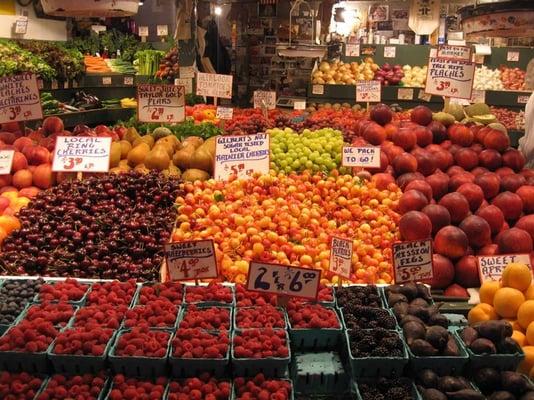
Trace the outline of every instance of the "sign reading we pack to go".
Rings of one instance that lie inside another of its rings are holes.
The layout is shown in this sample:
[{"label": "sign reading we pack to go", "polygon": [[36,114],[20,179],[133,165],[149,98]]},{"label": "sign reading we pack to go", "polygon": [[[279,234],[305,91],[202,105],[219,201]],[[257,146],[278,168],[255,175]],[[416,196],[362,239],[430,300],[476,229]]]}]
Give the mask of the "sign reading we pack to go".
[{"label": "sign reading we pack to go", "polygon": [[380,147],[369,146],[363,147],[347,146],[342,147],[342,165],[348,167],[361,167],[376,168],[380,167],[381,162],[380,151],[381,151]]},{"label": "sign reading we pack to go", "polygon": [[197,73],[196,92],[197,95],[202,96],[231,99],[232,95],[233,76],[229,75],[202,73]]},{"label": "sign reading we pack to go", "polygon": [[75,137],[65,136],[57,136],[56,143],[53,156],[52,171],[57,172],[107,172],[109,169],[109,162],[112,137],[101,137],[79,136]]},{"label": "sign reading we pack to go", "polygon": [[164,248],[167,268],[169,273],[170,279],[174,281],[204,279],[217,278],[218,273],[213,240],[208,240],[188,241],[164,244]]},{"label": "sign reading we pack to go", "polygon": [[43,115],[40,99],[39,90],[36,75],[32,73],[25,73],[21,74],[0,78],[0,123],[13,122],[42,119]]}]

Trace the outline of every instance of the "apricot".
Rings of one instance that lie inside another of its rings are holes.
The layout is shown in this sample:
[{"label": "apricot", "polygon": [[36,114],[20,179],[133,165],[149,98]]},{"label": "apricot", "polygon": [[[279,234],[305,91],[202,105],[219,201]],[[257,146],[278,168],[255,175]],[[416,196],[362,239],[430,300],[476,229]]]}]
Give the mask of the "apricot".
[{"label": "apricot", "polygon": [[470,215],[461,222],[459,226],[465,233],[467,236],[469,241],[469,245],[476,248],[479,248],[491,243],[491,230],[490,226],[486,220],[479,216],[474,215]]},{"label": "apricot", "polygon": [[371,181],[375,183],[376,187],[380,190],[384,190],[387,189],[390,184],[394,184],[396,182],[395,181],[392,175],[387,173],[377,173],[379,174],[374,174],[371,179]]},{"label": "apricot", "polygon": [[403,193],[399,200],[398,209],[401,214],[407,213],[409,211],[416,210],[418,211],[422,209],[427,205],[428,205],[428,201],[424,194],[417,190],[408,190]]},{"label": "apricot", "polygon": [[23,169],[18,171],[13,175],[13,179],[12,183],[15,188],[20,189],[31,186],[32,185],[33,177],[31,172],[27,169]]},{"label": "apricot", "polygon": [[481,188],[477,185],[473,183],[467,182],[458,187],[457,192],[463,195],[468,201],[471,212],[475,212],[479,208],[482,203],[484,199],[484,194]]},{"label": "apricot", "polygon": [[468,247],[468,239],[465,233],[460,228],[450,225],[440,229],[437,233],[434,239],[434,251],[446,257],[453,259],[457,259],[465,255]]},{"label": "apricot", "polygon": [[409,211],[400,218],[399,225],[399,229],[401,236],[402,240],[419,240],[429,238],[431,234],[432,230],[432,224],[428,216],[422,212],[418,211]]},{"label": "apricot", "polygon": [[498,316],[493,307],[489,304],[484,303],[480,303],[471,309],[468,314],[468,323],[471,325],[481,322],[492,320],[497,320]]},{"label": "apricot", "polygon": [[500,190],[500,178],[497,174],[493,173],[487,173],[475,177],[474,183],[480,187],[484,193],[484,197],[489,200],[496,196]]},{"label": "apricot", "polygon": [[529,233],[523,229],[515,228],[510,228],[510,229],[503,231],[497,235],[496,242],[499,247],[500,253],[505,254],[515,254],[530,253],[533,249],[533,241]]},{"label": "apricot", "polygon": [[462,148],[457,151],[454,155],[454,159],[457,165],[463,168],[468,171],[469,171],[478,166],[479,162],[479,157],[477,153],[473,150],[469,148]]},{"label": "apricot", "polygon": [[441,228],[445,226],[450,225],[451,219],[449,211],[444,207],[440,205],[436,204],[429,204],[422,209],[422,212],[427,215],[431,222],[432,226],[432,233],[434,234],[438,232]]},{"label": "apricot", "polygon": [[510,263],[504,268],[501,279],[502,279],[502,287],[510,287],[514,288],[523,292],[529,288],[532,281],[532,272],[529,267],[525,264],[519,263]]},{"label": "apricot", "polygon": [[447,194],[440,199],[439,204],[445,207],[449,212],[451,216],[451,221],[456,224],[461,222],[469,213],[469,204],[466,198],[461,194],[457,192]]},{"label": "apricot", "polygon": [[482,283],[479,291],[479,295],[481,303],[485,303],[493,305],[494,296],[496,292],[501,286],[500,281],[493,281],[487,280]]},{"label": "apricot", "polygon": [[523,293],[517,289],[502,287],[496,291],[494,297],[493,302],[496,313],[500,316],[504,318],[515,318],[518,314],[518,310],[525,301]]},{"label": "apricot", "polygon": [[523,204],[522,200],[520,196],[511,192],[507,191],[499,194],[493,199],[491,204],[496,206],[501,209],[505,219],[508,221],[517,220],[520,216],[523,210]]}]

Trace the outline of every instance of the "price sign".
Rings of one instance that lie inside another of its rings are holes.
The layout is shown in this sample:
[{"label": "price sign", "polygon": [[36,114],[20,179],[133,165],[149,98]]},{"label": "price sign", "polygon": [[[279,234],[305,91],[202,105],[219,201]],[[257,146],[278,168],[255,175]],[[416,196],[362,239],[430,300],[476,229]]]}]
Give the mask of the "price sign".
[{"label": "price sign", "polygon": [[134,83],[134,77],[132,76],[125,76],[123,81],[124,85],[129,86],[133,85]]},{"label": "price sign", "polygon": [[519,104],[527,104],[530,96],[526,95],[520,95],[519,97],[518,95],[517,102]]},{"label": "price sign", "polygon": [[471,103],[485,103],[485,90],[477,90],[473,89],[472,94],[472,96],[470,100]]},{"label": "price sign", "polygon": [[304,100],[294,100],[293,102],[293,106],[294,110],[305,110],[306,108],[306,101]]},{"label": "price sign", "polygon": [[112,83],[112,78],[110,77],[103,77],[102,80],[102,84],[105,85],[111,85]]},{"label": "price sign", "polygon": [[138,120],[141,122],[152,122],[171,123],[184,121],[185,117],[185,88],[180,86],[161,84],[143,84],[137,86]]},{"label": "price sign", "polygon": [[0,78],[0,123],[42,119],[43,115],[40,101],[40,97],[37,82],[36,75],[31,73],[24,73],[24,74],[9,76]]},{"label": "price sign", "polygon": [[230,176],[235,175],[241,179],[249,178],[256,172],[263,174],[269,174],[270,156],[270,146],[269,135],[264,133],[260,133],[253,135],[244,135],[232,136],[226,135],[217,137],[216,144],[216,150],[214,172],[214,178],[217,180],[228,180]]},{"label": "price sign", "polygon": [[172,281],[190,280],[218,278],[218,271],[213,240],[208,240],[188,241],[164,244],[164,249],[167,268],[170,277]]},{"label": "price sign", "polygon": [[216,118],[219,119],[229,120],[233,118],[233,108],[229,107],[217,107],[216,112]]},{"label": "price sign", "polygon": [[380,159],[380,147],[374,147],[372,146],[364,147],[344,146],[342,156],[342,165],[346,167],[359,167],[376,168],[380,167],[381,160]]},{"label": "price sign", "polygon": [[57,90],[59,88],[59,84],[57,80],[55,80],[55,79],[51,81],[51,89],[53,90]]},{"label": "price sign", "polygon": [[12,165],[15,150],[0,150],[0,175],[4,175],[9,174],[11,173]]},{"label": "price sign", "polygon": [[184,86],[185,90],[185,93],[188,94],[193,93],[193,86],[192,79],[190,78],[176,78],[174,82],[175,85],[178,86]]},{"label": "price sign", "polygon": [[276,108],[276,92],[272,91],[254,91],[253,102],[254,100],[254,108],[261,108],[265,107],[269,110]]},{"label": "price sign", "polygon": [[149,35],[149,27],[147,26],[139,26],[138,33],[140,37],[148,37]]},{"label": "price sign", "polygon": [[431,95],[426,93],[425,93],[424,89],[420,89],[418,95],[418,99],[428,102],[431,100]]},{"label": "price sign", "polygon": [[475,44],[475,54],[478,55],[484,56],[487,55],[491,55],[492,51],[491,47],[489,45],[479,44]]},{"label": "price sign", "polygon": [[415,282],[433,278],[432,257],[432,239],[427,240],[423,240],[403,242],[397,243],[393,245],[393,259],[395,278],[395,283]]},{"label": "price sign", "polygon": [[23,16],[16,20],[15,27],[15,33],[18,34],[25,34],[27,33],[28,21],[28,17]]},{"label": "price sign", "polygon": [[320,281],[321,271],[316,269],[312,269],[282,265],[274,264],[260,263],[252,261],[250,263],[247,284],[247,290],[266,293],[271,293],[276,295],[298,297],[310,299],[316,299]]},{"label": "price sign", "polygon": [[394,46],[385,46],[384,49],[384,58],[395,58],[396,56],[396,47]]},{"label": "price sign", "polygon": [[518,62],[519,60],[519,52],[517,51],[508,51],[507,54],[507,61]]},{"label": "price sign", "polygon": [[194,78],[196,73],[197,72],[195,67],[193,66],[183,66],[185,67],[180,67],[179,70],[180,78],[184,78],[182,79],[189,78]]},{"label": "price sign", "polygon": [[69,83],[70,82],[66,81],[63,83],[63,88],[66,89],[70,88],[69,87]]},{"label": "price sign", "polygon": [[413,100],[414,94],[414,90],[409,88],[399,88],[397,98],[400,100]]},{"label": "price sign", "polygon": [[348,57],[359,57],[360,55],[360,45],[358,44],[346,44],[345,51],[345,56]]},{"label": "price sign", "polygon": [[233,75],[228,75],[216,74],[202,73],[198,72],[197,75],[196,94],[200,96],[205,96],[231,99],[232,93]]},{"label": "price sign", "polygon": [[381,86],[379,81],[369,81],[361,80],[356,82],[356,102],[381,102]]},{"label": "price sign", "polygon": [[447,97],[452,97],[466,99],[471,99],[471,93],[473,84],[475,69],[475,64],[471,62],[439,58],[430,58],[429,60],[425,92],[431,94]]},{"label": "price sign", "polygon": [[319,84],[315,84],[313,85],[312,86],[312,94],[323,95],[324,93],[324,85]]},{"label": "price sign", "polygon": [[53,156],[52,171],[57,172],[65,171],[68,172],[108,172],[109,168],[110,151],[112,139],[109,137],[95,137],[81,136],[75,137],[57,136],[56,143]]},{"label": "price sign", "polygon": [[345,239],[336,237],[332,237],[330,244],[330,261],[329,270],[334,273],[347,279],[350,279],[352,268],[352,262],[353,244],[352,240]]},{"label": "price sign", "polygon": [[487,280],[497,281],[501,279],[502,273],[505,267],[510,263],[522,263],[527,265],[532,271],[529,254],[511,254],[509,255],[483,256],[477,256],[480,281],[483,282]]},{"label": "price sign", "polygon": [[168,34],[168,25],[157,25],[157,36],[161,37],[163,36],[167,36]]},{"label": "price sign", "polygon": [[471,61],[471,48],[467,46],[443,45],[439,45],[437,52],[437,57],[440,58],[465,61]]}]

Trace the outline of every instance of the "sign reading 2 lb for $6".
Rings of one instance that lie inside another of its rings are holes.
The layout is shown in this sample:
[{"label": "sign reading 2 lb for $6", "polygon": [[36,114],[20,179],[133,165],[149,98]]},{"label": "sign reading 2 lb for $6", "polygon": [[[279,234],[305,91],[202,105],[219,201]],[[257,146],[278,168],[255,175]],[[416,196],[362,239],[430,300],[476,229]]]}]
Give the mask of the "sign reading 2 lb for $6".
[{"label": "sign reading 2 lb for $6", "polygon": [[316,300],[320,281],[321,271],[316,269],[312,269],[283,265],[253,262],[250,262],[247,285],[247,289],[251,291],[270,293],[282,296],[299,297]]}]

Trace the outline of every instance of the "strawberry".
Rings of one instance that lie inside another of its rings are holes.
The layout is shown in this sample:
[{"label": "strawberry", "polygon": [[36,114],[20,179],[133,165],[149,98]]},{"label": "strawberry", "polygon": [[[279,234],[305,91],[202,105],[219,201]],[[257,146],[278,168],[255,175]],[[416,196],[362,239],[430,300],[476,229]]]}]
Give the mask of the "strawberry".
[{"label": "strawberry", "polygon": [[50,322],[55,326],[63,327],[67,324],[74,314],[74,307],[68,303],[46,303],[42,304],[36,304],[30,307],[24,317],[24,320],[33,321],[40,318]]},{"label": "strawberry", "polygon": [[169,281],[164,283],[158,283],[150,284],[146,283],[141,287],[138,302],[138,304],[144,305],[155,300],[166,300],[175,305],[181,305],[183,300],[183,283]]},{"label": "strawberry", "polygon": [[291,398],[292,388],[290,381],[280,380],[266,380],[262,373],[251,379],[239,378],[234,379],[234,390],[237,400],[287,400]]},{"label": "strawberry", "polygon": [[233,339],[233,350],[235,358],[284,358],[289,356],[289,352],[286,334],[286,330],[266,328],[267,329],[246,329],[236,333]]},{"label": "strawberry", "polygon": [[59,333],[52,323],[41,318],[38,318],[32,321],[23,320],[18,324],[7,331],[0,339],[0,351],[16,351],[33,353],[44,352],[49,346]]},{"label": "strawberry", "polygon": [[197,308],[195,305],[187,307],[184,318],[180,322],[180,328],[200,328],[208,330],[230,330],[230,308],[216,307]]},{"label": "strawberry", "polygon": [[78,375],[67,377],[60,375],[53,375],[48,382],[41,394],[35,400],[61,400],[72,399],[97,400],[104,389],[106,380],[105,374],[103,372],[95,376],[91,374]]},{"label": "strawberry", "polygon": [[283,312],[281,310],[269,305],[255,307],[237,308],[236,313],[236,328],[244,329],[253,328],[286,328],[286,324]]},{"label": "strawberry", "polygon": [[120,305],[107,304],[85,306],[81,308],[76,312],[74,320],[74,327],[79,327],[83,326],[92,327],[97,327],[118,329],[128,308],[127,305],[122,304]]},{"label": "strawberry", "polygon": [[185,302],[189,304],[208,302],[216,302],[230,304],[233,302],[233,295],[231,287],[214,282],[210,282],[208,286],[186,286],[185,298]]},{"label": "strawberry", "polygon": [[166,378],[157,378],[156,381],[141,380],[134,378],[126,378],[121,374],[117,374],[113,380],[113,385],[108,395],[109,400],[132,400],[136,399],[140,400],[144,399],[157,400],[162,399],[167,382]]},{"label": "strawberry", "polygon": [[109,329],[80,327],[81,328],[70,328],[59,333],[55,341],[53,352],[56,354],[80,355],[99,356],[105,355],[104,354],[106,347],[114,332],[113,329]]},{"label": "strawberry", "polygon": [[36,394],[39,390],[43,382],[43,378],[35,377],[25,372],[19,373],[11,373],[3,370],[0,374],[0,399],[9,400],[33,400]]},{"label": "strawberry", "polygon": [[277,301],[276,296],[271,294],[254,292],[248,291],[243,284],[235,284],[237,306],[242,307],[259,306],[268,305],[277,306]]},{"label": "strawberry", "polygon": [[161,358],[166,356],[170,334],[169,332],[158,330],[150,330],[146,327],[137,327],[128,331],[124,331],[119,337],[116,343],[115,355],[128,357],[132,356],[137,357],[150,357]]},{"label": "strawberry", "polygon": [[202,374],[197,378],[189,378],[182,381],[169,381],[167,400],[190,400],[194,399],[203,400],[229,400],[231,393],[231,383],[226,381],[219,381],[213,378],[208,374]]},{"label": "strawberry", "polygon": [[39,293],[38,300],[41,302],[52,302],[80,301],[83,297],[89,288],[89,285],[80,283],[76,279],[68,278],[64,281],[51,283],[47,283],[41,286]]},{"label": "strawberry", "polygon": [[120,305],[124,305],[129,306],[137,288],[136,283],[134,279],[131,279],[125,282],[111,281],[113,282],[97,283],[93,284],[92,288],[88,295],[87,305],[92,305],[111,304],[115,306]]},{"label": "strawberry", "polygon": [[172,342],[172,356],[176,358],[223,358],[227,355],[230,341],[228,331],[220,331],[217,333],[211,333],[198,329],[191,329],[179,328],[176,333]]},{"label": "strawberry", "polygon": [[339,328],[340,328],[340,322],[336,313],[332,308],[328,308],[318,304],[304,304],[299,307],[294,309],[288,309],[288,316],[292,328],[301,329]]}]

